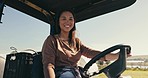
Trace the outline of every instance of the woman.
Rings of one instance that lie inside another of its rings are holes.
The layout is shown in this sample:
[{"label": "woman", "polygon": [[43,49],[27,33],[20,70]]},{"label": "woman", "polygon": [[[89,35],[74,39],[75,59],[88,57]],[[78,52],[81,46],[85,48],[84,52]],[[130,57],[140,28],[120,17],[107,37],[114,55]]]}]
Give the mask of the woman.
[{"label": "woman", "polygon": [[[64,10],[60,12],[56,15],[56,22],[55,26],[57,27],[57,32],[52,35],[48,36],[44,43],[42,50],[43,60],[44,72],[45,78],[81,78],[81,77],[78,70],[77,69],[77,63],[82,55],[87,56],[85,57],[91,58],[100,53],[100,51],[94,50],[87,47],[82,44],[79,39],[75,37],[75,31],[76,29],[75,24],[75,20],[73,12],[69,10]],[[118,56],[118,54],[110,54],[102,58],[100,59],[102,60],[109,60],[116,59]]]}]

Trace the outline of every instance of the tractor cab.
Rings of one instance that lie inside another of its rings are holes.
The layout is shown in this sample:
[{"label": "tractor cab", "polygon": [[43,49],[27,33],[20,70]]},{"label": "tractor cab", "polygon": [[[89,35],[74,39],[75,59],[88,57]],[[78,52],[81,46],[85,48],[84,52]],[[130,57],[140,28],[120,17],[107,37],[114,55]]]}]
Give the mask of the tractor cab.
[{"label": "tractor cab", "polygon": [[[8,6],[13,8],[21,12],[40,20],[50,25],[50,34],[53,34],[56,30],[55,31],[56,27],[54,25],[54,17],[57,11],[61,9],[69,9],[73,10],[76,19],[76,23],[92,18],[118,10],[125,8],[130,6],[136,2],[136,0],[1,0],[0,3],[0,21],[1,23],[6,22],[1,19],[5,16],[3,12],[3,11],[5,8],[5,6]],[[128,45],[115,45],[105,50],[101,53],[97,55],[88,62],[85,66],[80,68],[80,71],[83,78],[89,78],[95,75],[97,75],[101,73],[105,73],[105,75],[109,78],[119,78],[126,68],[126,58],[128,53],[130,53],[131,47]],[[21,75],[15,72],[18,72],[14,69],[10,69],[8,68],[13,68],[11,64],[15,61],[9,59],[6,58],[6,60],[4,74],[3,78],[43,78],[42,72],[40,73],[33,70],[27,70],[25,71],[29,74],[25,75]],[[88,70],[92,65],[94,63],[99,59],[102,57],[103,57],[109,53],[114,52],[112,51],[119,50],[119,58],[115,61],[109,65],[102,69],[96,72],[90,73],[88,73]],[[12,57],[10,56],[15,56],[19,58],[17,59],[22,59],[27,58],[26,60],[29,60],[29,62],[27,61],[27,64],[30,69],[33,69],[32,65],[33,66],[37,64],[38,67],[38,62],[34,61],[34,59],[40,59],[41,53],[30,54],[26,53],[15,53],[13,54],[8,54],[7,57],[10,58]],[[18,69],[19,71],[23,72],[23,69]],[[42,66],[41,61],[39,65],[40,66]],[[16,64],[14,67],[17,68],[18,68]],[[24,68],[27,65],[23,65]],[[34,76],[31,74],[37,74]],[[8,63],[7,59],[8,60],[10,61]],[[16,60],[15,63],[18,62]],[[39,76],[35,76],[37,75],[41,75]],[[13,73],[13,77],[12,75]]]}]

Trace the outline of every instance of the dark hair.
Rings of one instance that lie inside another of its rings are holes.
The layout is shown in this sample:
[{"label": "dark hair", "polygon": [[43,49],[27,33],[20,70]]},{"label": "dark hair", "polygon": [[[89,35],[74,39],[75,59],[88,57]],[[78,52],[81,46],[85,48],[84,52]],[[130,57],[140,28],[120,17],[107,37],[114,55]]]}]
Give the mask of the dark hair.
[{"label": "dark hair", "polygon": [[76,30],[75,21],[76,21],[75,16],[72,10],[66,9],[68,10],[62,10],[64,9],[60,10],[57,12],[56,11],[55,20],[55,31],[54,35],[59,34],[60,34],[61,30],[60,26],[59,25],[59,19],[62,13],[67,11],[72,13],[72,14],[74,18],[74,25],[72,29],[70,30],[69,34],[68,38],[69,36],[69,44],[71,44],[73,39],[75,38],[75,33],[72,32]]}]

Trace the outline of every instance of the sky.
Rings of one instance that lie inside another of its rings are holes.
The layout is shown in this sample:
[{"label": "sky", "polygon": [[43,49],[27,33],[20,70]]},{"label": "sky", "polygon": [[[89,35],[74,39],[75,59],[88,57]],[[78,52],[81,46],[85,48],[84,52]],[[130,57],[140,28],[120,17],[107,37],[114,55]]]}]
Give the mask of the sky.
[{"label": "sky", "polygon": [[[147,6],[148,0],[137,0],[137,2],[129,7],[116,11],[99,16],[80,22],[76,24],[77,30],[77,37],[79,37],[82,43],[90,48],[102,51],[112,46],[119,44],[125,44],[130,45],[132,49],[131,50],[132,55],[148,55],[148,27],[148,4]],[[44,41],[47,37],[49,35],[50,25],[37,19],[25,14],[7,6],[4,9],[4,14],[2,18],[2,24],[0,24],[0,54],[7,54],[12,52],[12,50],[10,50],[10,47],[16,47],[18,51],[23,51],[27,49],[32,49],[36,51],[41,51],[42,46]]]}]

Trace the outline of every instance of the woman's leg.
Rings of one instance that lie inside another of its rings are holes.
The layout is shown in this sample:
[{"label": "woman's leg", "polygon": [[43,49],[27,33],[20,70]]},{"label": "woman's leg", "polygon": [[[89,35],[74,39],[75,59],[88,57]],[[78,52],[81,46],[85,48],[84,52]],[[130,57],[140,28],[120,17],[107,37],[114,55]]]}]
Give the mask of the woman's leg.
[{"label": "woman's leg", "polygon": [[67,71],[63,73],[62,73],[59,78],[76,78],[72,72],[71,71]]}]

